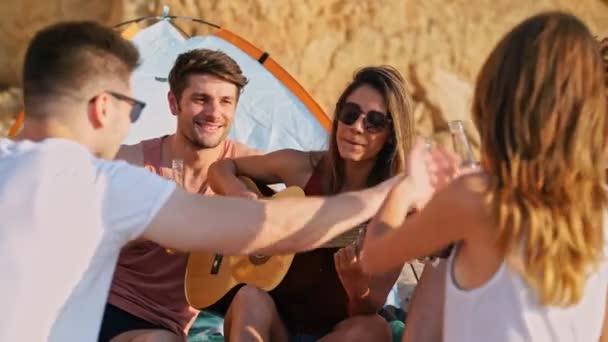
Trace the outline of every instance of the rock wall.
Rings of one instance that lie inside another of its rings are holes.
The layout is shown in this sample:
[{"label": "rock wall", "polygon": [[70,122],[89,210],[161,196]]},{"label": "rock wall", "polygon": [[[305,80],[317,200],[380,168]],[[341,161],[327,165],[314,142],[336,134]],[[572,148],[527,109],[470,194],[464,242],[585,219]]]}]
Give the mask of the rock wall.
[{"label": "rock wall", "polygon": [[[267,51],[306,87],[327,112],[331,113],[334,102],[356,69],[369,64],[393,64],[406,75],[416,102],[415,111],[419,132],[433,135],[440,141],[446,140],[446,121],[454,118],[467,119],[474,77],[489,52],[500,37],[514,25],[527,16],[548,9],[564,9],[572,12],[584,20],[593,32],[602,37],[608,36],[608,1],[604,0],[387,0],[302,0],[280,1],[271,0],[207,1],[185,0],[106,0],[102,1],[72,0],[5,0],[0,6],[0,13],[6,14],[0,28],[0,86],[18,86],[23,53],[27,41],[37,29],[54,21],[65,19],[92,19],[111,24],[145,15],[161,13],[163,4],[169,5],[173,14],[202,18],[234,31]],[[183,30],[195,34],[201,25],[183,25]],[[476,139],[471,123],[467,121],[467,128],[472,137]]]}]

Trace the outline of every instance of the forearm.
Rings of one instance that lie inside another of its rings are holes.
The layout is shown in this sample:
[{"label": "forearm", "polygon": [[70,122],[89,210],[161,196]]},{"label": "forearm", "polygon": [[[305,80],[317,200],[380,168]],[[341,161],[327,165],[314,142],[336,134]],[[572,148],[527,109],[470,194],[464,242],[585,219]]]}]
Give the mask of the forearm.
[{"label": "forearm", "polygon": [[403,342],[429,342],[442,341],[442,334],[446,269],[446,261],[443,260],[435,267],[429,264],[426,265],[412,296],[408,311],[408,322],[404,333]]},{"label": "forearm", "polygon": [[260,234],[260,251],[266,253],[282,253],[315,249],[334,237],[369,219],[377,211],[381,201],[377,192],[367,190],[360,192],[346,193],[330,197],[310,197],[303,199],[291,199],[271,200],[267,202],[267,210],[266,214],[267,222],[265,226],[264,235]]},{"label": "forearm", "polygon": [[390,182],[382,188],[377,187],[359,192],[341,194],[331,197],[280,198],[263,201],[247,200],[233,197],[215,196],[202,196],[177,189],[156,215],[144,233],[143,237],[170,248],[187,251],[198,250],[211,251],[223,254],[248,254],[256,252],[269,254],[290,253],[316,248],[341,233],[369,219],[378,209],[383,199],[386,187]]},{"label": "forearm", "polygon": [[415,199],[411,194],[413,190],[413,186],[410,179],[405,178],[391,190],[377,213],[373,218],[368,226],[366,234],[364,247],[369,242],[373,242],[391,230],[395,229],[402,226],[409,213],[415,206]]},{"label": "forearm", "polygon": [[235,163],[229,159],[225,159],[217,162],[211,165],[209,169],[208,180],[210,188],[217,194],[221,194],[222,195],[226,193],[226,189],[228,184],[232,182],[240,182],[237,176],[237,171]]},{"label": "forearm", "polygon": [[399,250],[396,241],[387,238],[387,235],[403,226],[411,209],[415,207],[416,199],[411,195],[413,186],[408,178],[401,182],[391,191],[382,205],[378,213],[373,218],[368,226],[362,253],[364,260],[365,269],[369,272],[385,272],[404,265],[399,255]]}]

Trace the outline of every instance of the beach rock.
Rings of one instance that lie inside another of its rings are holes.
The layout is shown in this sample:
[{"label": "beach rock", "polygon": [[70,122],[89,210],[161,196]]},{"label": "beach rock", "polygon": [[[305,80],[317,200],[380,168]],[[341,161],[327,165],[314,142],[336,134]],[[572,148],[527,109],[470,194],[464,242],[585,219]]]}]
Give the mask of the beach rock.
[{"label": "beach rock", "polygon": [[[421,134],[433,135],[445,132],[447,120],[464,119],[469,136],[477,143],[475,129],[468,119],[473,80],[477,71],[496,42],[508,29],[527,16],[548,9],[562,9],[571,11],[581,17],[598,37],[608,36],[608,6],[605,0],[541,0],[532,2],[525,0],[458,0],[447,2],[440,0],[384,0],[373,2],[354,0],[307,0],[291,1],[253,0],[232,1],[156,0],[111,0],[97,1],[73,0],[7,0],[0,3],[0,13],[5,14],[0,26],[0,90],[20,85],[22,59],[26,44],[36,30],[55,21],[70,19],[92,19],[111,25],[141,16],[161,13],[163,5],[169,5],[172,14],[201,18],[222,26],[244,37],[267,51],[307,88],[330,116],[335,101],[357,68],[372,64],[392,64],[405,74],[416,100],[417,129]],[[208,31],[208,27],[196,24],[182,23],[180,27],[190,34]],[[13,113],[0,113],[5,122]]]}]

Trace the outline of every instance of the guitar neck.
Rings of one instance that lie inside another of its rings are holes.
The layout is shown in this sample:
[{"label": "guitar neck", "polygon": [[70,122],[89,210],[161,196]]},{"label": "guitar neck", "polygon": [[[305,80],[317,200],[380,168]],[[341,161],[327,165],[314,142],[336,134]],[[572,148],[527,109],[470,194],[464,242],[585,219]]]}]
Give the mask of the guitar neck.
[{"label": "guitar neck", "polygon": [[[365,229],[369,221],[368,221],[336,237],[318,248],[342,248],[357,242],[358,239],[362,238],[361,234],[365,234]],[[277,193],[265,184],[256,181],[248,177],[241,176],[240,179],[248,189],[252,191],[262,198],[274,197]]]},{"label": "guitar neck", "polygon": [[324,244],[320,248],[342,248],[357,242],[364,237],[365,231],[366,231],[367,223],[364,223],[349,230],[345,232]]}]

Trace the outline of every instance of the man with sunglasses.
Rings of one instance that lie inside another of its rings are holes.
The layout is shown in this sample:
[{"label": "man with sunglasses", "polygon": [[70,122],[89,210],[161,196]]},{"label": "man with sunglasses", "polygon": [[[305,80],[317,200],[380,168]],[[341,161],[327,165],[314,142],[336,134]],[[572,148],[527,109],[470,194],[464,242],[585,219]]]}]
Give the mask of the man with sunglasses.
[{"label": "man with sunglasses", "polygon": [[[132,120],[136,120],[144,105],[131,98],[130,74],[138,65],[139,56],[135,47],[112,30],[91,22],[58,23],[37,33],[27,49],[23,71],[24,102],[26,115],[23,131],[18,140],[0,138],[0,265],[5,274],[1,290],[0,341],[96,341],[112,277],[121,248],[130,241],[140,238],[178,250],[200,250],[225,254],[260,253],[286,253],[314,248],[340,233],[370,218],[377,210],[398,177],[365,191],[352,192],[327,198],[316,197],[259,201],[218,196],[202,196],[181,190],[175,184],[144,169],[121,162],[112,161],[128,131]],[[220,123],[194,120],[201,130],[221,132]],[[199,101],[208,101],[203,95]]]},{"label": "man with sunglasses", "polygon": [[[226,138],[235,115],[239,97],[247,81],[239,66],[233,59],[223,52],[204,49],[194,49],[178,56],[169,74],[168,106],[177,119],[176,133],[144,141],[132,146],[123,146],[117,157],[132,164],[145,167],[163,176],[171,176],[172,160],[183,160],[182,179],[178,180],[186,191],[207,195],[213,194],[207,183],[207,172],[210,165],[217,160],[247,156],[258,153],[243,145]],[[128,341],[138,338],[161,338],[166,341],[183,340],[199,311],[189,306],[184,294],[184,277],[189,254],[168,252],[164,247],[150,241],[140,240],[131,243],[124,247],[118,261],[111,288],[100,334],[100,341]]]}]

